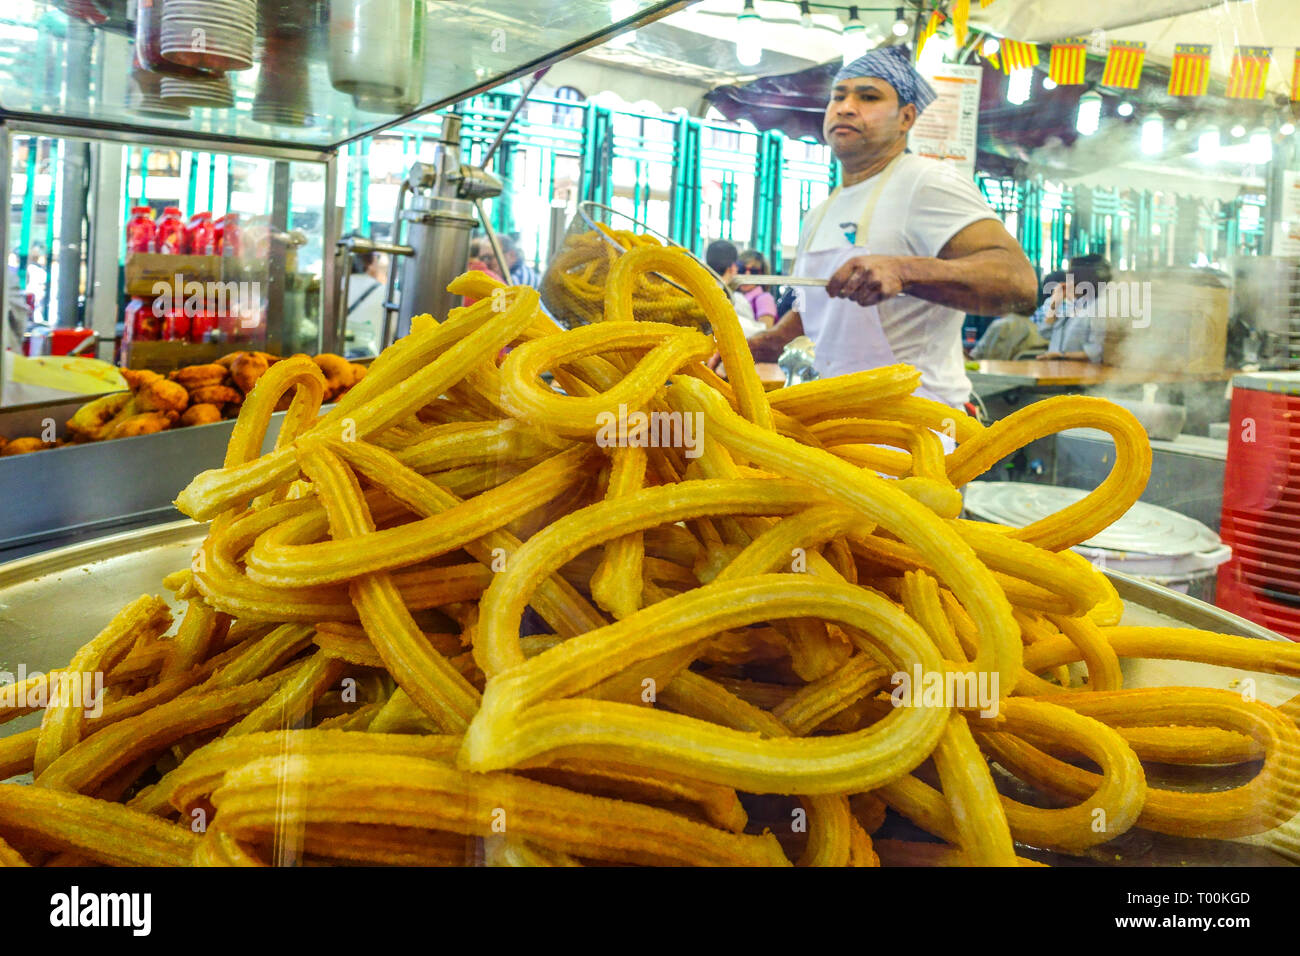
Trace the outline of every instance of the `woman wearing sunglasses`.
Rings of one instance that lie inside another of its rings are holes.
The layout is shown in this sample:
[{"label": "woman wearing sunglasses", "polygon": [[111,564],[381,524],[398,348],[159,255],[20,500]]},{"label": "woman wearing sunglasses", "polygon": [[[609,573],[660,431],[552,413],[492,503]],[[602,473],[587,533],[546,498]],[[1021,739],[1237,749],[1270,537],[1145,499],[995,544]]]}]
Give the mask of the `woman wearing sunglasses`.
[{"label": "woman wearing sunglasses", "polygon": [[[765,328],[771,329],[775,324],[777,316],[777,306],[773,293],[764,287],[742,283],[738,287],[738,291],[743,294],[750,305],[757,320],[763,324]],[[750,249],[740,254],[738,272],[742,275],[769,275],[769,266],[760,252]]]}]

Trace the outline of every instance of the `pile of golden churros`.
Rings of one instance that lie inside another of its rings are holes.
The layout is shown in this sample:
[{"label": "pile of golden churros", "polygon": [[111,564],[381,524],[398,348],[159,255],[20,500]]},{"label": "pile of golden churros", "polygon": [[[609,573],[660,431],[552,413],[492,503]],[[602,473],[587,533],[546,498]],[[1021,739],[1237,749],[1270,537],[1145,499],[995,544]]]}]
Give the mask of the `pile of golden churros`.
[{"label": "pile of golden churros", "polygon": [[[0,784],[0,863],[23,864],[203,865],[370,864],[1027,865],[1026,848],[1082,854],[1134,828],[1203,840],[1266,836],[1294,854],[1300,775],[1299,701],[1277,708],[1224,688],[1125,689],[1120,658],[1167,658],[1300,677],[1300,647],[1185,629],[1119,626],[1123,604],[1106,578],[1070,549],[1123,515],[1141,493],[1150,471],[1150,445],[1130,413],[1103,400],[1065,395],[1035,403],[988,427],[915,394],[918,372],[901,365],[764,392],[725,292],[685,253],[644,243],[609,261],[600,322],[563,332],[540,312],[538,293],[471,272],[450,288],[478,301],[438,322],[424,316],[324,415],[322,370],[303,356],[270,365],[243,404],[222,468],[197,475],[176,504],[211,529],[192,562],[164,582],[186,607],[174,634],[167,603],[145,595],[129,605],[59,673],[106,675],[100,715],[51,692],[39,728],[0,739],[0,779],[31,772],[33,785]],[[960,487],[1030,440],[1082,425],[1114,436],[1114,468],[1097,490],[1058,513],[1020,529],[962,520]],[[715,333],[636,319],[638,292],[652,271],[684,287]],[[1147,781],[1152,765],[1235,767],[1234,783],[1188,793]],[[273,410],[290,397],[274,451],[259,454]],[[910,838],[879,836],[887,813],[909,824]],[[716,348],[732,377],[724,383],[705,364]]]},{"label": "pile of golden churros", "polygon": [[[664,248],[654,237],[623,230],[616,230],[597,222],[596,229],[569,235],[544,274],[540,287],[541,301],[557,321],[569,328],[602,320],[605,316],[606,294],[611,267],[626,250],[643,247]],[[666,277],[654,271],[644,271],[637,275],[629,317],[643,321],[654,321],[709,330],[708,318],[697,299],[666,281]]]}]

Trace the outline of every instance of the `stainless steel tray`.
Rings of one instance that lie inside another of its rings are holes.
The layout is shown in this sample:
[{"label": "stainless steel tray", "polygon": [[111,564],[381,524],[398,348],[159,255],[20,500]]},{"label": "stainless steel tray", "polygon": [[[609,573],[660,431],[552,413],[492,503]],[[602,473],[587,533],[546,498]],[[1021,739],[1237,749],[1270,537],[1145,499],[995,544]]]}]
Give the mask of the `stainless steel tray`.
[{"label": "stainless steel tray", "polygon": [[[186,566],[207,532],[207,525],[185,520],[78,544],[0,565],[0,671],[16,672],[19,663],[29,671],[45,671],[66,664],[76,650],[95,635],[118,609],[142,594],[157,594],[170,602],[179,618],[180,605],[161,587],[164,576]],[[1056,863],[1075,864],[1118,863],[1134,865],[1278,865],[1287,860],[1264,847],[1204,840],[1178,840],[1135,830],[1079,859],[1031,851],[1032,855]],[[1280,635],[1205,603],[1120,573],[1107,572],[1125,602],[1124,625],[1190,627],[1261,639],[1285,641]],[[1188,686],[1235,689],[1246,676],[1254,680],[1257,699],[1276,705],[1300,694],[1300,680],[1177,661],[1122,659],[1126,687]],[[1170,768],[1170,776],[1155,768],[1147,777],[1160,786],[1197,787],[1184,768]],[[38,724],[39,713],[0,726],[0,737]]]}]

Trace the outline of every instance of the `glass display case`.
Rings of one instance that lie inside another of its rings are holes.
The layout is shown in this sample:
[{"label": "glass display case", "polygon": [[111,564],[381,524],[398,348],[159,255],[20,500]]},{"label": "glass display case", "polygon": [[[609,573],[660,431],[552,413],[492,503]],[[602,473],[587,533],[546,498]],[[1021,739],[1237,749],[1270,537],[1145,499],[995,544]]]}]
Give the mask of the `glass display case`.
[{"label": "glass display case", "polygon": [[[171,275],[228,285],[257,290],[238,330],[170,329],[195,346],[212,339],[280,353],[344,351],[332,320],[339,217],[335,209],[338,147],[362,136],[500,84],[686,5],[682,2],[606,2],[385,0],[15,0],[0,11],[0,177],[10,183],[10,209],[0,222],[8,262],[3,281],[8,313],[0,326],[0,352],[21,352],[24,335],[94,336],[84,353],[130,366],[166,369],[176,359],[138,361],[138,353],[175,348],[147,345],[126,357],[122,346],[167,339],[166,315],[146,321],[139,335],[126,313],[143,288]],[[250,241],[239,266],[229,261],[150,264],[127,248],[127,223],[137,205],[159,219],[174,207],[184,219],[210,211],[215,222],[233,213]],[[22,403],[5,381],[14,375],[0,366],[0,405]],[[203,349],[189,349],[180,364],[213,360]]]}]

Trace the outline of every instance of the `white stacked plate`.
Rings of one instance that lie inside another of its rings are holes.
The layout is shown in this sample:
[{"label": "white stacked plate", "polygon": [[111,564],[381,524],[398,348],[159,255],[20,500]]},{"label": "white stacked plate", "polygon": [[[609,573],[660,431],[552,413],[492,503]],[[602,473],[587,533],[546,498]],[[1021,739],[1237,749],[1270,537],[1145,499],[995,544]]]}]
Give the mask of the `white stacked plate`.
[{"label": "white stacked plate", "polygon": [[161,52],[169,60],[190,67],[220,72],[245,70],[253,66],[257,16],[257,0],[163,0]]},{"label": "white stacked plate", "polygon": [[139,69],[133,69],[127,90],[127,108],[138,114],[159,118],[178,119],[186,119],[190,117],[190,110],[186,107],[168,103],[161,99],[159,74]]},{"label": "white stacked plate", "polygon": [[162,101],[169,106],[222,109],[232,107],[235,101],[231,82],[227,76],[222,74],[209,77],[177,77],[162,75],[160,82],[160,92]]},{"label": "white stacked plate", "polygon": [[254,121],[278,126],[297,127],[311,125],[311,94],[309,78],[308,37],[304,34],[271,34],[265,37],[252,112]]}]

